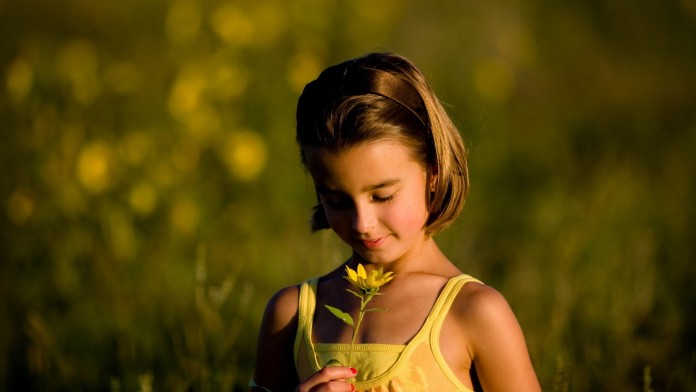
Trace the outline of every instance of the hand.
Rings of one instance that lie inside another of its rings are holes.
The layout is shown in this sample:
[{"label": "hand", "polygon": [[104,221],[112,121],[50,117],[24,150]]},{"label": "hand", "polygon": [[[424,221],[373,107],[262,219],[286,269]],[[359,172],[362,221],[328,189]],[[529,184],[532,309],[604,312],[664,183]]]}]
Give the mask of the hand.
[{"label": "hand", "polygon": [[350,392],[355,390],[354,385],[348,382],[347,380],[355,376],[357,373],[356,369],[343,366],[328,366],[319,371],[311,376],[296,388],[295,392],[320,392],[324,391],[329,392]]}]

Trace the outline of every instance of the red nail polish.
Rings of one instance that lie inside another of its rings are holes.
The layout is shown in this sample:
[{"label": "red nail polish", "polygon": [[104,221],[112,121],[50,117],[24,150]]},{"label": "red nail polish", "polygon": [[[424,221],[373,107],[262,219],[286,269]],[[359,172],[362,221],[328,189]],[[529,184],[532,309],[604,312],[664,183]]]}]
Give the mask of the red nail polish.
[{"label": "red nail polish", "polygon": [[357,370],[354,368],[350,368],[350,370],[354,375],[357,374]]},{"label": "red nail polish", "polygon": [[351,386],[351,391],[355,391],[355,387],[352,383]]}]

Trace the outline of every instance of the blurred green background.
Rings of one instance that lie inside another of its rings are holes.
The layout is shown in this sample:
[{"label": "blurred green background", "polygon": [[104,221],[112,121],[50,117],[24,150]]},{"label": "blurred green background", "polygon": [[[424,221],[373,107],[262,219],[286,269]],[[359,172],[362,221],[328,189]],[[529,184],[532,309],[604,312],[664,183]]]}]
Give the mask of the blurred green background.
[{"label": "blurred green background", "polygon": [[372,51],[392,51],[408,56],[422,69],[459,126],[470,150],[472,190],[460,221],[436,240],[459,267],[497,288],[507,297],[522,324],[539,378],[547,391],[696,391],[696,1],[556,1],[256,0],[63,0],[0,1],[0,390],[189,390],[193,391],[244,390],[253,369],[256,334],[265,302],[278,289],[331,269],[349,253],[329,232],[310,234],[307,223],[313,200],[311,182],[301,168],[294,142],[294,109],[301,88],[325,66]]}]

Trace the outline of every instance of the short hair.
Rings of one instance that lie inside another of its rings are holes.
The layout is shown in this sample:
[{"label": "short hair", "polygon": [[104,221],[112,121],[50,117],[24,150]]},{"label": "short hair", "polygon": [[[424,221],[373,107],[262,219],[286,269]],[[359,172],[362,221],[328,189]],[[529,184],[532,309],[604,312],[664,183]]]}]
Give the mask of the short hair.
[{"label": "short hair", "polygon": [[[315,80],[307,84],[298,100],[296,136],[302,163],[306,166],[306,149],[310,147],[332,152],[344,150],[362,143],[389,140],[401,142],[411,151],[412,158],[426,169],[432,169],[437,177],[434,191],[428,197],[429,216],[424,227],[426,234],[433,235],[448,227],[458,216],[462,209],[469,189],[467,154],[461,136],[422,74],[409,60],[399,55],[387,53],[371,53],[364,56],[343,62],[325,69]],[[310,223],[313,231],[330,227],[320,202],[315,208]]]}]

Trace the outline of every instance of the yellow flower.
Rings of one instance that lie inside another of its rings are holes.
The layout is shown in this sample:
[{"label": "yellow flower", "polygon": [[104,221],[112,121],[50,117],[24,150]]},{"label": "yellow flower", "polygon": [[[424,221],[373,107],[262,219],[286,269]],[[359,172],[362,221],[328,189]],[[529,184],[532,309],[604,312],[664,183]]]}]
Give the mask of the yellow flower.
[{"label": "yellow flower", "polygon": [[393,272],[384,273],[382,266],[377,270],[370,271],[369,275],[367,274],[365,269],[362,264],[359,263],[357,267],[357,271],[350,268],[351,267],[346,266],[347,275],[345,277],[351,284],[359,288],[364,293],[374,293],[381,287],[393,279]]},{"label": "yellow flower", "polygon": [[390,272],[385,273],[381,267],[377,270],[372,270],[368,275],[363,265],[358,263],[356,271],[346,266],[346,271],[347,275],[343,277],[353,285],[358,288],[359,292],[348,289],[346,290],[360,299],[360,307],[357,322],[355,322],[350,314],[329,305],[324,305],[330,312],[344,322],[352,327],[353,331],[349,353],[347,366],[350,366],[354,346],[357,334],[363,319],[366,312],[383,311],[387,309],[375,308],[366,309],[366,305],[372,300],[375,295],[382,295],[378,292],[380,287],[386,284],[392,280],[394,273]]}]

